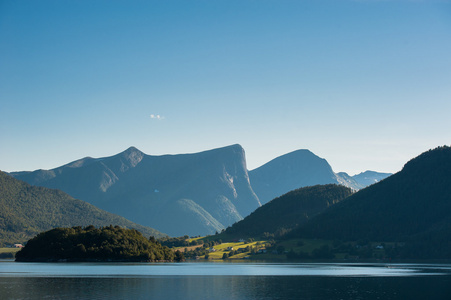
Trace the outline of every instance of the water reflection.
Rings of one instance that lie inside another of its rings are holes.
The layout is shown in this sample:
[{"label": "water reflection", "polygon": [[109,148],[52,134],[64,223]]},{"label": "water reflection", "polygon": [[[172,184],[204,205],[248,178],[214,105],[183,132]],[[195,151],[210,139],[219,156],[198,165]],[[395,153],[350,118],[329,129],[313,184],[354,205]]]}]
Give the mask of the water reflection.
[{"label": "water reflection", "polygon": [[279,264],[257,263],[173,263],[159,264],[137,263],[133,264],[105,263],[10,263],[0,263],[0,276],[30,276],[34,277],[41,276],[83,277],[142,276],[173,276],[177,275],[192,276],[200,276],[204,275],[215,276],[237,276],[241,275],[250,276],[385,276],[405,276],[451,274],[451,265],[394,264],[390,265],[380,264]]},{"label": "water reflection", "polygon": [[23,277],[1,278],[0,283],[1,299],[233,299],[237,300],[246,299],[449,299],[451,292],[451,282],[448,276],[438,277],[328,277],[317,276],[313,277],[279,276],[217,276],[213,277],[201,276],[153,278],[53,278],[42,277],[38,278]]},{"label": "water reflection", "polygon": [[[390,267],[379,265],[362,265],[318,264],[297,265],[286,264],[193,264],[155,265],[137,264],[111,265],[103,264],[9,264],[0,263],[0,299],[188,299],[228,299],[237,300],[260,299],[414,299],[450,299],[451,291],[451,269],[449,265],[397,265],[393,274]],[[271,275],[242,275],[253,272],[274,273]],[[327,271],[340,275],[312,275]],[[303,270],[303,275],[292,275],[293,269],[300,273],[299,268]],[[201,271],[206,275],[191,275]],[[280,274],[288,272],[289,276]],[[368,275],[372,269],[374,274]],[[168,274],[177,271],[178,274]],[[445,274],[435,276],[430,274]]]}]

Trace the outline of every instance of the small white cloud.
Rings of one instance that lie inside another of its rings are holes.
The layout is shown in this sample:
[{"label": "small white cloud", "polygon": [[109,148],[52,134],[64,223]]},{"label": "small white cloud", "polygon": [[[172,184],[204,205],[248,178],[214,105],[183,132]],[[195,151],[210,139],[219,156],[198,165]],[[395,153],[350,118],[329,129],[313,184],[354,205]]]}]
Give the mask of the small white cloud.
[{"label": "small white cloud", "polygon": [[151,119],[155,119],[160,120],[164,119],[164,117],[158,114],[151,114],[150,117]]}]

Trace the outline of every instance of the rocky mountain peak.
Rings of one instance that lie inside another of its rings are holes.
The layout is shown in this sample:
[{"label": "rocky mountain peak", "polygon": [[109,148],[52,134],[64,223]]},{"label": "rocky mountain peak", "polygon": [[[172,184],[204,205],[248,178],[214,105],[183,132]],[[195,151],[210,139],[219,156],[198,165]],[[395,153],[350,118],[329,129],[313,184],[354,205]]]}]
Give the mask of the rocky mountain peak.
[{"label": "rocky mountain peak", "polygon": [[128,163],[129,166],[133,168],[134,167],[140,163],[145,155],[145,154],[136,148],[132,146],[133,147],[130,147],[119,155],[125,159]]}]

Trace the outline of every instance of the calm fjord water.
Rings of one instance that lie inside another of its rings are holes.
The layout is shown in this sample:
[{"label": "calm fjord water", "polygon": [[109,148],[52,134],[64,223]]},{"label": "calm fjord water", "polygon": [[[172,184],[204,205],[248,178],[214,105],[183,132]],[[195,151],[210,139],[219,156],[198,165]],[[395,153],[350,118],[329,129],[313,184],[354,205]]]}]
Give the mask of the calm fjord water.
[{"label": "calm fjord water", "polygon": [[291,264],[244,263],[175,263],[155,264],[141,263],[137,264],[75,263],[19,263],[3,261],[0,265],[0,299],[237,299],[397,299],[451,299],[451,265],[441,264]]}]

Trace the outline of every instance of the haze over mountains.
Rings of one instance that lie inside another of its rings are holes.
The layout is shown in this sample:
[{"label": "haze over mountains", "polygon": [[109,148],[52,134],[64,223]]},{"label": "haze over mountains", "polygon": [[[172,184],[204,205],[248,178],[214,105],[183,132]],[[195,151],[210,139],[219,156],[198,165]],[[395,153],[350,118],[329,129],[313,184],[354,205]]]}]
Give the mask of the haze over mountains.
[{"label": "haze over mountains", "polygon": [[172,236],[213,234],[242,219],[264,203],[292,190],[309,185],[335,183],[358,189],[364,186],[346,173],[334,173],[327,161],[318,157],[307,150],[299,150],[280,157],[248,173],[244,151],[240,145],[230,146],[192,154],[153,156],[145,154],[133,147],[117,155],[103,158],[84,158],[51,170],[39,170],[32,172],[16,172],[10,174],[31,184],[60,189],[74,197],[88,202],[98,207],[125,217],[137,223],[157,229]]},{"label": "haze over mountains", "polygon": [[154,156],[146,155],[133,147],[115,156],[97,159],[85,158],[52,170],[40,170],[33,172],[13,173],[15,177],[33,184],[59,189],[108,211],[119,214],[141,224],[155,228],[171,235],[200,234],[212,234],[241,219],[260,206],[260,202],[250,186],[243,149],[238,144],[227,147],[193,154]]},{"label": "haze over mountains", "polygon": [[368,171],[352,177],[343,172],[339,173],[335,173],[332,168],[326,160],[317,156],[308,150],[297,150],[274,159],[260,167],[249,172],[251,184],[261,203],[263,204],[292,190],[307,186],[311,186],[319,184],[339,184],[358,190],[392,175],[388,173],[381,173]]},{"label": "haze over mountains", "polygon": [[352,176],[352,177],[361,187],[362,188],[376,183],[392,175],[391,173],[380,173],[372,171],[366,171],[359,174]]}]

